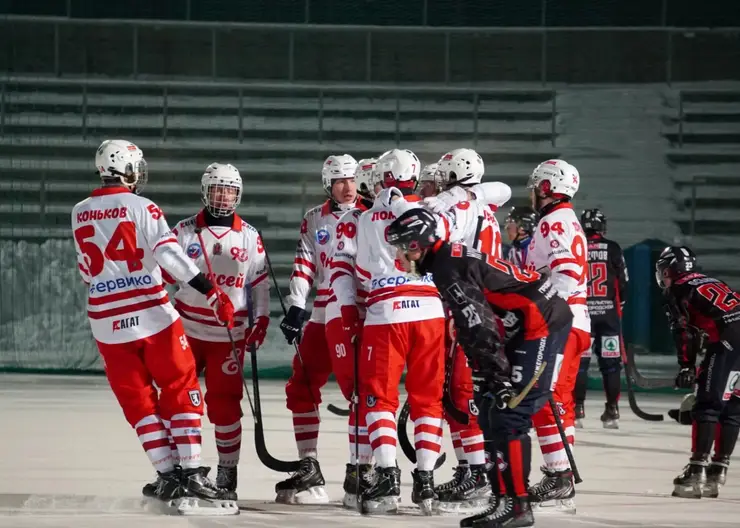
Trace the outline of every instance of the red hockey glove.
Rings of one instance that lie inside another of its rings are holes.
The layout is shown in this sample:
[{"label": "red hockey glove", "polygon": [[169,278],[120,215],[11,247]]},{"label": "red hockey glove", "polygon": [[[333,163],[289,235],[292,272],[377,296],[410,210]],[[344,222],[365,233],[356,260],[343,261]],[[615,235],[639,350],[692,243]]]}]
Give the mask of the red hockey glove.
[{"label": "red hockey glove", "polygon": [[341,309],[341,314],[344,331],[347,333],[351,343],[355,342],[360,330],[360,320],[359,311],[356,306],[343,306]]},{"label": "red hockey glove", "polygon": [[211,306],[218,321],[229,328],[233,328],[234,322],[234,307],[229,297],[221,290],[214,287],[206,296],[208,304]]},{"label": "red hockey glove", "polygon": [[262,316],[257,318],[253,327],[247,329],[245,333],[245,339],[247,347],[254,346],[256,350],[262,345],[265,339],[268,326],[270,321],[268,316]]}]

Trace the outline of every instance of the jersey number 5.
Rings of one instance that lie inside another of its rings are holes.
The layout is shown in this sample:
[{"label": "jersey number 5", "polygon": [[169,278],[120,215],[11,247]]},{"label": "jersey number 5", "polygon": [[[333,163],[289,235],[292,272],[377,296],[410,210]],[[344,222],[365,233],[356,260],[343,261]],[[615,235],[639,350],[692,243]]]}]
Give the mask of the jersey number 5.
[{"label": "jersey number 5", "polygon": [[100,249],[94,242],[87,240],[95,236],[95,227],[91,225],[82,226],[74,231],[74,236],[80,250],[84,255],[89,275],[94,278],[103,271],[106,258],[112,261],[123,261],[127,263],[129,272],[134,272],[143,269],[142,260],[144,256],[144,250],[136,246],[136,227],[134,222],[121,222],[116,228],[104,250]]}]

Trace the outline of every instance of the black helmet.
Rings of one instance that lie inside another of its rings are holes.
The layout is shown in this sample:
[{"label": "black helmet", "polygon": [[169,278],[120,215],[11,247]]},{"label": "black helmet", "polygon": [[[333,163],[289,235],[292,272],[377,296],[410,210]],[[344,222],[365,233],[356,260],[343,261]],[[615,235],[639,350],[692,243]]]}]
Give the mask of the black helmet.
[{"label": "black helmet", "polygon": [[505,220],[505,224],[512,222],[516,223],[517,227],[521,229],[530,236],[531,236],[538,222],[538,217],[536,212],[530,207],[512,207],[508,215]]},{"label": "black helmet", "polygon": [[658,285],[662,288],[666,287],[663,281],[663,277],[673,279],[685,273],[696,271],[696,256],[692,250],[685,246],[669,246],[662,251],[656,262],[655,267],[656,270],[655,275]]},{"label": "black helmet", "polygon": [[606,218],[602,212],[597,208],[592,209],[588,209],[583,212],[581,216],[581,223],[584,230],[588,233],[596,233],[605,234],[607,230],[607,223]]},{"label": "black helmet", "polygon": [[436,235],[436,221],[433,215],[425,209],[421,208],[414,208],[407,211],[391,223],[386,234],[386,239],[389,244],[408,250],[424,249],[434,244],[439,239]]}]

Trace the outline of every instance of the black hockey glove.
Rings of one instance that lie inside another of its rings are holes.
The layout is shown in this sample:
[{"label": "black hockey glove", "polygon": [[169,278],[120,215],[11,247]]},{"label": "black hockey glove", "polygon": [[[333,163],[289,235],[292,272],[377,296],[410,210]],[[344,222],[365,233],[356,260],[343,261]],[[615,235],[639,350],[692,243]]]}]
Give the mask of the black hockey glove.
[{"label": "black hockey glove", "polygon": [[695,383],[695,376],[696,378],[695,368],[683,367],[685,368],[681,368],[675,379],[675,387],[679,389],[692,389]]},{"label": "black hockey glove", "polygon": [[280,324],[280,328],[289,344],[299,344],[301,337],[301,332],[306,313],[307,311],[296,306],[291,306],[289,309],[287,314]]},{"label": "black hockey glove", "polygon": [[497,409],[502,410],[506,408],[514,393],[514,388],[510,382],[498,376],[490,377],[480,372],[472,372],[472,378],[474,386],[473,390],[486,398],[494,400],[494,404]]}]

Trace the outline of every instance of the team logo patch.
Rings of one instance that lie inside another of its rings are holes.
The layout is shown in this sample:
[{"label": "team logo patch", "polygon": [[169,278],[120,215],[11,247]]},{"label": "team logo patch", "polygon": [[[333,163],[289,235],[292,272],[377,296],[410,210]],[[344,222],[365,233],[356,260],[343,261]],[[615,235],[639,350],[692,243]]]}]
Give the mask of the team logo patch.
[{"label": "team logo patch", "polygon": [[559,247],[560,245],[558,241],[556,240],[551,240],[550,243],[550,247],[554,249]]},{"label": "team logo patch", "polygon": [[186,252],[188,256],[192,259],[195,259],[201,256],[202,252],[201,246],[197,243],[191,243],[187,248]]},{"label": "team logo patch", "polygon": [[316,232],[316,240],[320,245],[324,245],[328,243],[330,239],[330,234],[328,230],[324,229],[321,229]]},{"label": "team logo patch", "polygon": [[460,244],[456,243],[451,245],[451,256],[457,258],[461,258],[463,255],[463,246]]},{"label": "team logo patch", "polygon": [[734,392],[737,392],[737,389],[740,389],[740,371],[732,371],[728,377],[728,381],[723,394],[723,401],[728,401],[732,396]]},{"label": "team logo patch", "polygon": [[344,242],[342,241],[340,241],[337,246],[337,249],[340,251],[344,249]]},{"label": "team logo patch", "polygon": [[213,250],[213,255],[221,255],[222,253],[223,248],[221,244],[220,243],[216,243],[213,245],[212,252]]},{"label": "team logo patch", "polygon": [[192,404],[197,407],[201,405],[201,396],[200,391],[196,390],[192,390],[188,392],[189,397]]},{"label": "team logo patch", "polygon": [[377,401],[375,397],[371,395],[368,395],[366,398],[366,403],[367,407],[371,408],[375,406]]},{"label": "team logo patch", "polygon": [[601,354],[602,358],[620,358],[621,356],[620,343],[618,337],[614,336],[602,336],[601,350]]},{"label": "team logo patch", "polygon": [[497,462],[497,466],[499,470],[499,471],[503,472],[504,471],[508,468],[508,463],[504,460],[503,453],[497,450],[496,454]]},{"label": "team logo patch", "polygon": [[478,416],[479,414],[479,410],[475,403],[473,399],[469,399],[468,404],[469,414],[473,416]]}]

